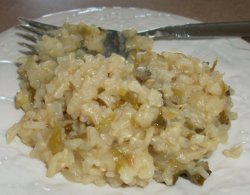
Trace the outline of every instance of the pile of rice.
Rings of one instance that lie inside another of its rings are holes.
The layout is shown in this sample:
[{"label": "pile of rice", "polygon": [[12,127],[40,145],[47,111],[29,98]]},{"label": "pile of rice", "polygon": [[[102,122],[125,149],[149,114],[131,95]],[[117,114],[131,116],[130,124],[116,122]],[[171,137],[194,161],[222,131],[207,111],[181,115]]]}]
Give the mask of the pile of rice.
[{"label": "pile of rice", "polygon": [[230,111],[232,106],[230,88],[224,82],[221,74],[207,63],[203,63],[196,58],[182,54],[165,52],[160,54],[151,51],[152,40],[127,33],[129,37],[127,44],[131,51],[131,57],[127,60],[116,54],[106,57],[100,54],[105,50],[102,43],[105,38],[105,32],[93,26],[67,24],[50,36],[44,36],[37,44],[38,54],[22,56],[19,60],[20,90],[16,95],[16,107],[24,110],[24,115],[21,120],[10,128],[7,133],[7,141],[11,142],[15,136],[19,136],[23,143],[33,148],[30,156],[41,160],[47,165],[47,176],[51,177],[60,172],[70,181],[100,185],[108,183],[112,186],[131,185],[145,186],[153,179],[173,186],[179,176],[184,176],[200,186],[211,172],[205,159],[215,150],[220,143],[226,143],[228,137],[227,132],[230,126],[230,121],[235,118],[235,114]]}]

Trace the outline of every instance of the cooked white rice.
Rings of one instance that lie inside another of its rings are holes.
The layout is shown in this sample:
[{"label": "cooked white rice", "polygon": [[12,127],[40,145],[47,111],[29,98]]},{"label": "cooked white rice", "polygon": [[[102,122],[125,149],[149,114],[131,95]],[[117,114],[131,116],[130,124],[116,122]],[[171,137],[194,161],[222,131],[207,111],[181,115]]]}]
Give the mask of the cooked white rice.
[{"label": "cooked white rice", "polygon": [[[97,28],[83,24],[77,25],[66,24],[63,28],[55,32],[53,37],[45,36],[37,43],[38,54],[25,56],[19,59],[20,90],[16,96],[16,107],[23,109],[24,115],[20,121],[8,130],[7,141],[11,142],[17,134],[23,143],[32,147],[31,156],[42,160],[47,165],[47,176],[51,177],[60,172],[71,181],[101,185],[108,183],[113,186],[130,185],[146,186],[153,178],[158,182],[164,182],[168,185],[173,185],[179,176],[185,175],[195,183],[201,185],[210,173],[208,165],[203,159],[208,157],[217,147],[221,143],[227,143],[227,133],[231,120],[236,116],[231,111],[232,104],[230,96],[231,90],[224,82],[221,74],[212,67],[193,57],[178,53],[165,52],[160,54],[155,53],[150,50],[151,40],[128,33],[131,37],[126,46],[133,50],[129,61],[115,54],[107,58],[101,55],[104,50],[102,43],[105,37],[104,33]],[[86,54],[86,49],[97,55]],[[142,50],[146,52],[136,52]]]}]

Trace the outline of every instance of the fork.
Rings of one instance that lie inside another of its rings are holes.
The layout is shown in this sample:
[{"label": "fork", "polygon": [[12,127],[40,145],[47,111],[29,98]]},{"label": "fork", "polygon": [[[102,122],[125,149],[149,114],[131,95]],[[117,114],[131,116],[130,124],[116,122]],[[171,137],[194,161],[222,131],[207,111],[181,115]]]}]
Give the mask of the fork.
[{"label": "fork", "polygon": [[[202,39],[206,38],[227,37],[250,37],[250,21],[240,21],[238,22],[230,22],[208,23],[194,23],[182,25],[170,26],[166,26],[158,28],[146,30],[147,31],[138,32],[137,35],[146,36],[150,37],[156,40],[161,39]],[[28,34],[23,34],[19,33],[19,35],[28,40],[35,42],[44,35],[53,36],[51,32],[60,28],[60,27],[53,25],[43,23],[22,17],[20,17],[19,20],[21,24],[18,26],[22,29],[32,33],[32,35]],[[125,45],[126,39],[122,32],[114,30],[110,30],[104,29],[99,27],[100,30],[105,32],[106,36],[104,42],[104,46],[105,50],[104,52],[104,56],[109,56],[113,53],[119,54],[127,58],[128,52]],[[18,44],[20,44],[25,47],[29,49],[33,52],[37,52],[35,46],[24,42]]]},{"label": "fork", "polygon": [[[33,34],[27,34],[19,33],[17,34],[25,39],[35,43],[38,40],[44,35],[53,36],[52,32],[59,29],[61,27],[57,26],[43,23],[39,22],[29,19],[22,17],[18,17],[19,21],[21,24],[17,27],[19,28],[26,31],[27,31]],[[122,56],[126,57],[128,56],[128,52],[125,47],[126,39],[122,32],[114,30],[108,30],[98,27],[100,30],[105,32],[106,36],[105,35],[104,46],[105,50],[103,54],[103,55],[107,57],[114,53],[120,54]],[[32,52],[30,53],[37,53],[35,45],[30,44],[25,42],[19,42],[19,45],[23,46],[27,48]]]}]

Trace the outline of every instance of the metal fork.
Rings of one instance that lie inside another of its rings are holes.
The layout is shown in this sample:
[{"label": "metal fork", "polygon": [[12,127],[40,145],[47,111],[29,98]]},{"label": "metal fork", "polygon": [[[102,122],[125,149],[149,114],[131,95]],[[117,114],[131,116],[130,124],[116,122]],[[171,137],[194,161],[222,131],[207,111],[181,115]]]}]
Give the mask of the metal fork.
[{"label": "metal fork", "polygon": [[[250,21],[240,21],[238,22],[231,22],[209,23],[197,23],[181,25],[160,27],[161,28],[152,29],[136,33],[139,35],[148,36],[154,39],[199,39],[204,38],[227,37],[250,37]],[[55,30],[59,29],[60,27],[35,21],[27,18],[20,17],[19,19],[20,23],[19,28],[21,28],[32,33],[32,35],[26,34],[18,34],[22,37],[35,43],[41,36],[46,35],[53,36],[52,33]],[[114,30],[110,30],[98,28],[106,33],[106,37],[104,43],[105,52],[104,53],[105,56],[109,56],[113,53],[116,53],[126,57],[128,52],[125,47],[126,39],[122,32]],[[29,49],[33,52],[37,52],[35,46],[24,42],[21,43],[21,45]]]},{"label": "metal fork", "polygon": [[[25,39],[35,43],[38,40],[44,35],[53,36],[53,31],[57,30],[61,27],[57,26],[43,23],[39,22],[29,19],[22,17],[18,17],[21,24],[17,27],[20,29],[30,32],[31,34],[24,33],[19,33],[17,34]],[[99,27],[98,27],[101,31],[105,31],[106,37],[105,35],[104,46],[105,50],[103,54],[108,57],[109,56],[113,53],[116,53],[121,55],[125,57],[127,57],[128,53],[125,46],[126,40],[126,39],[122,32],[117,31],[113,30],[106,30]],[[32,52],[30,53],[36,53],[36,46],[25,42],[19,42],[19,44],[27,48]]]}]

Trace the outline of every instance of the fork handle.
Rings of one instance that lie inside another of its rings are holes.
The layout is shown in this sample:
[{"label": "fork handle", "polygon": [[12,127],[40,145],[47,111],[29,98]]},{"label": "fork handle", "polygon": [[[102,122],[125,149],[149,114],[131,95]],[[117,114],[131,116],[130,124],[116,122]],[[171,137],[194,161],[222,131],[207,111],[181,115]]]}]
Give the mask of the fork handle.
[{"label": "fork handle", "polygon": [[171,39],[187,39],[191,38],[214,37],[220,37],[229,36],[236,37],[234,36],[242,37],[246,37],[250,36],[250,21],[241,21],[239,22],[230,22],[208,23],[193,23],[182,25],[170,26],[153,29],[143,32],[137,33],[140,35],[146,35],[156,39],[168,38]]}]

